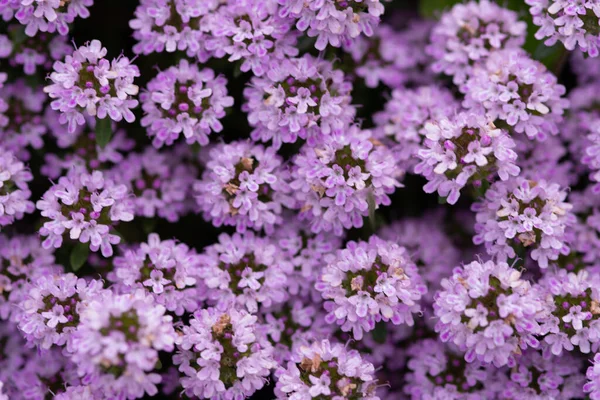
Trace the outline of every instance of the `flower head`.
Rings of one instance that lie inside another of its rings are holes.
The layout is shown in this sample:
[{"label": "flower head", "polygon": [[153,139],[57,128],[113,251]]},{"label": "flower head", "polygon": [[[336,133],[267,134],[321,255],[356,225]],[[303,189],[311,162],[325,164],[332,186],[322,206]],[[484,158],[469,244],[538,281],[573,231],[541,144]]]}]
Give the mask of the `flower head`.
[{"label": "flower head", "polygon": [[188,325],[183,326],[182,332],[177,341],[178,352],[174,357],[174,362],[184,375],[181,382],[186,394],[204,399],[224,398],[241,399],[249,397],[264,386],[270,373],[277,365],[273,358],[272,348],[258,330],[257,317],[246,312],[230,309],[223,311],[213,308],[199,310],[190,321]]},{"label": "flower head", "polygon": [[439,22],[433,29],[431,36],[431,44],[425,49],[435,60],[431,68],[436,72],[441,72],[453,76],[455,84],[462,84],[471,73],[473,64],[484,62],[492,54],[500,50],[518,48],[525,42],[526,23],[518,20],[518,16],[516,12],[503,8],[490,0],[482,0],[456,4],[450,11],[444,14]]},{"label": "flower head", "polygon": [[31,172],[14,156],[12,152],[0,148],[0,228],[4,226],[11,225],[15,220],[19,220],[23,218],[25,213],[32,213],[34,210],[34,204],[29,199],[31,195],[28,184],[33,178]]},{"label": "flower head", "polygon": [[277,0],[281,6],[280,15],[298,20],[295,27],[301,31],[306,31],[309,37],[317,37],[315,47],[319,50],[324,50],[328,44],[338,48],[344,43],[348,43],[361,34],[371,36],[379,21],[379,17],[384,13],[384,7],[381,0],[309,0],[305,1],[291,0]]},{"label": "flower head", "polygon": [[243,141],[238,141],[228,144],[220,144],[211,148],[206,168],[201,180],[194,185],[196,200],[206,219],[210,221],[216,226],[226,225],[235,226],[239,232],[243,232],[248,228],[271,232],[274,226],[281,223],[284,206],[291,207],[294,200],[290,197],[289,172],[282,164],[282,160],[276,153],[274,148],[266,148]]},{"label": "flower head", "polygon": [[264,76],[252,78],[244,93],[247,103],[243,105],[243,110],[249,112],[248,119],[250,124],[254,129],[250,136],[255,140],[265,141],[272,140],[275,147],[280,147],[282,143],[293,143],[299,138],[318,141],[324,136],[332,135],[341,130],[354,119],[355,109],[350,105],[352,84],[345,80],[344,74],[339,70],[334,69],[331,62],[306,55],[300,58],[287,59],[273,65]]},{"label": "flower head", "polygon": [[559,0],[526,0],[525,3],[530,6],[529,10],[533,18],[533,23],[539,27],[534,37],[539,40],[547,38],[544,43],[548,46],[552,46],[558,41],[562,42],[567,50],[573,50],[577,47],[583,52],[592,57],[599,56],[600,36],[600,5],[593,1]]},{"label": "flower head", "polygon": [[42,244],[44,248],[61,248],[64,236],[68,231],[70,239],[89,244],[91,251],[101,250],[103,256],[110,257],[113,253],[112,245],[120,243],[120,237],[111,232],[119,221],[132,221],[134,213],[134,208],[125,185],[115,183],[99,171],[88,172],[84,171],[71,170],[67,175],[60,178],[57,183],[48,190],[36,204],[42,215],[46,220],[40,230],[40,235],[46,237]]},{"label": "flower head", "polygon": [[415,172],[422,174],[429,181],[424,187],[425,192],[430,193],[437,190],[440,196],[447,197],[448,204],[455,204],[460,196],[461,189],[468,184],[479,186],[494,180],[497,174],[503,181],[519,175],[520,169],[515,164],[518,155],[513,149],[516,145],[514,141],[504,130],[496,128],[485,116],[473,113],[461,113],[450,119],[444,118],[426,123],[422,131],[425,136],[423,145],[416,155],[422,160],[415,168]]},{"label": "flower head", "polygon": [[528,347],[538,348],[539,343],[535,336],[541,333],[541,328],[536,319],[538,313],[542,310],[543,302],[531,288],[530,283],[520,278],[520,272],[501,262],[488,261],[484,262],[475,261],[461,267],[457,267],[451,277],[442,281],[442,290],[437,293],[434,305],[435,314],[439,319],[435,327],[442,341],[454,343],[461,351],[465,351],[465,361],[470,362],[477,360],[486,363],[492,363],[497,367],[515,364],[515,357]]},{"label": "flower head", "polygon": [[61,112],[60,122],[68,125],[69,132],[74,133],[78,125],[83,125],[85,121],[83,112],[90,116],[102,119],[109,118],[115,121],[125,120],[130,123],[136,119],[131,110],[137,106],[139,101],[132,99],[138,92],[138,86],[133,84],[134,79],[140,75],[138,67],[130,63],[129,58],[122,56],[111,61],[105,58],[107,51],[97,39],[76,49],[72,55],[67,55],[64,62],[57,60],[54,64],[54,71],[48,76],[52,83],[43,89],[53,100],[50,104],[53,110]]},{"label": "flower head", "polygon": [[208,300],[221,309],[226,308],[232,305],[248,309],[252,314],[257,312],[259,305],[267,307],[286,300],[286,288],[287,274],[291,267],[269,238],[259,238],[249,231],[242,235],[238,233],[231,236],[223,233],[219,236],[219,242],[206,248],[200,259],[201,266],[200,275],[208,289]]},{"label": "flower head", "polygon": [[80,322],[73,336],[73,347],[75,351],[71,358],[78,365],[78,371],[92,386],[103,390],[108,398],[134,399],[158,393],[156,386],[161,380],[160,375],[153,372],[158,361],[159,351],[173,351],[176,337],[171,316],[165,315],[166,309],[161,305],[156,304],[154,297],[142,290],[138,290],[129,294],[115,295],[111,290],[107,290],[89,301],[85,310],[80,316]]},{"label": "flower head", "polygon": [[301,208],[299,218],[309,220],[313,233],[332,231],[337,235],[341,235],[344,229],[363,226],[363,217],[368,216],[369,207],[376,208],[390,203],[389,195],[402,185],[398,180],[404,173],[398,168],[390,151],[375,140],[372,140],[370,131],[361,131],[357,126],[350,126],[342,135],[330,137],[315,147],[305,145],[294,159],[292,175],[295,179],[290,185]]},{"label": "flower head", "polygon": [[310,346],[301,346],[294,352],[292,360],[287,363],[287,367],[280,367],[276,373],[277,381],[275,392],[277,399],[285,399],[289,398],[308,399],[325,397],[334,398],[358,398],[368,400],[379,400],[375,393],[374,365],[362,359],[360,354],[355,350],[347,350],[341,343],[331,343],[328,339],[314,341]]},{"label": "flower head", "polygon": [[529,181],[520,177],[504,182],[497,182],[490,187],[481,201],[473,204],[472,210],[476,212],[475,236],[473,240],[475,244],[484,244],[489,254],[498,257],[501,261],[516,257],[515,249],[528,248],[531,258],[536,261],[541,268],[547,268],[549,260],[556,260],[561,253],[567,254],[569,250],[565,235],[565,228],[574,221],[571,212],[572,205],[565,202],[568,193],[556,183],[549,183],[543,180],[537,181]]},{"label": "flower head", "polygon": [[464,106],[468,108],[483,109],[492,120],[499,120],[518,133],[525,133],[529,139],[544,140],[547,135],[556,135],[558,131],[558,125],[563,119],[563,114],[569,103],[563,96],[566,91],[565,87],[557,83],[557,78],[539,62],[532,59],[521,48],[492,53],[485,62],[479,64],[474,68],[473,72],[461,89],[465,94]]},{"label": "flower head", "polygon": [[177,66],[173,66],[161,72],[147,84],[147,88],[140,96],[144,116],[141,121],[142,126],[147,127],[149,136],[153,139],[153,145],[158,148],[164,145],[172,145],[182,134],[188,144],[196,143],[207,145],[209,141],[208,136],[213,132],[218,133],[222,131],[223,127],[220,121],[225,115],[225,109],[233,105],[233,98],[227,95],[227,79],[221,75],[216,76],[214,71],[207,68],[200,70],[196,64],[191,64],[186,60],[181,60]]},{"label": "flower head", "polygon": [[195,251],[191,249],[186,245],[172,240],[160,240],[159,234],[151,233],[147,242],[133,248],[125,250],[123,255],[115,257],[113,262],[115,267],[109,277],[115,284],[115,289],[126,292],[130,292],[139,289],[146,289],[155,299],[156,303],[164,306],[166,310],[174,313],[179,316],[186,312],[192,312],[197,309],[204,294],[204,290],[199,277],[199,258]]},{"label": "flower head", "polygon": [[328,313],[326,322],[339,324],[344,332],[352,331],[356,340],[362,340],[363,332],[375,329],[375,323],[380,321],[391,322],[396,325],[401,324],[414,325],[413,314],[421,311],[419,302],[427,289],[418,273],[417,268],[410,258],[406,249],[394,243],[385,241],[372,235],[368,242],[349,242],[345,249],[339,250],[336,255],[329,255],[325,257],[326,266],[323,270],[316,286],[325,300],[324,307]]}]

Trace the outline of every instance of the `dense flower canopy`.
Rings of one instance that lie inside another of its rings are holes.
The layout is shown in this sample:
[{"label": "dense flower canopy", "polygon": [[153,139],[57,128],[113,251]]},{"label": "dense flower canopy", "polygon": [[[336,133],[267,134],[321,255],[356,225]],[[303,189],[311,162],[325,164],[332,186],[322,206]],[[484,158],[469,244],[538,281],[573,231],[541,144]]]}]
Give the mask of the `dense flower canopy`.
[{"label": "dense flower canopy", "polygon": [[0,400],[129,400],[140,399],[281,400],[600,400],[600,0],[0,0]]}]

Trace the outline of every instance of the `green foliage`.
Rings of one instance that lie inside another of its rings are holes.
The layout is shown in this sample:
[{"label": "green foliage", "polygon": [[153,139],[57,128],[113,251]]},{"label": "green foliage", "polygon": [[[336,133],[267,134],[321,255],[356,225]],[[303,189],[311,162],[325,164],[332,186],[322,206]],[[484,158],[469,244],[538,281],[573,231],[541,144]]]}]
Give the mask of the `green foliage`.
[{"label": "green foliage", "polygon": [[103,119],[96,118],[96,129],[95,133],[96,137],[96,142],[102,149],[110,142],[112,135],[112,129],[111,122],[110,118],[107,117]]},{"label": "green foliage", "polygon": [[84,265],[88,258],[89,252],[89,243],[82,243],[78,242],[71,251],[70,256],[70,265],[73,272],[77,271]]}]

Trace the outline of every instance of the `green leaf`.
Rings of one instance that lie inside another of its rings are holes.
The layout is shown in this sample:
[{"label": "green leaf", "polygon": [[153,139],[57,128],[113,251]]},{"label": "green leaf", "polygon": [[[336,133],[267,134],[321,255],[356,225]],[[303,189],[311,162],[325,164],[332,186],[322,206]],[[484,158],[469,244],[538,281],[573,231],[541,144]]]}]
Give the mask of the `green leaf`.
[{"label": "green leaf", "polygon": [[78,242],[72,250],[70,256],[70,261],[71,269],[75,272],[79,270],[84,264],[87,261],[89,252],[89,243],[82,243]]},{"label": "green leaf", "polygon": [[375,232],[377,228],[377,224],[375,216],[376,205],[375,198],[371,190],[370,190],[367,196],[367,200],[369,211],[368,213],[369,217],[370,227],[373,232]]},{"label": "green leaf", "polygon": [[381,344],[385,343],[387,336],[387,331],[386,324],[382,322],[380,322],[376,324],[372,334],[373,338],[376,342]]},{"label": "green leaf", "polygon": [[242,70],[241,69],[242,62],[238,62],[234,64],[234,66],[233,77],[237,79],[238,78],[243,74]]},{"label": "green leaf", "polygon": [[112,136],[112,132],[111,119],[107,117],[103,119],[96,118],[96,143],[103,149],[110,141]]},{"label": "green leaf", "polygon": [[454,5],[463,1],[461,0],[420,0],[419,9],[421,16],[425,18],[439,17],[446,9],[448,9]]},{"label": "green leaf", "polygon": [[145,234],[149,234],[153,232],[155,230],[157,221],[155,218],[151,219],[147,218],[143,218],[141,222],[142,222],[142,227],[143,229]]}]

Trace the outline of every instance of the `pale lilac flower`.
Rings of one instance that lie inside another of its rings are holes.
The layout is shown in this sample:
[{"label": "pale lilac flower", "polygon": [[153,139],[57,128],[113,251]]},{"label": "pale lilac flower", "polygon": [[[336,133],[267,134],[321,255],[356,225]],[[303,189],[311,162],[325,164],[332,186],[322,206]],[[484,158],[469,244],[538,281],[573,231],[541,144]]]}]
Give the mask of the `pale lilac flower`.
[{"label": "pale lilac flower", "polygon": [[558,125],[563,119],[564,110],[569,106],[569,102],[563,96],[566,91],[564,86],[557,83],[557,79],[543,64],[530,58],[528,54],[521,49],[513,49],[494,53],[488,57],[486,61],[475,66],[471,75],[461,89],[465,94],[464,106],[473,109],[482,109],[491,120],[502,120],[503,126],[519,133],[525,133],[529,139],[544,140],[548,134],[555,136],[558,132]]},{"label": "pale lilac flower", "polygon": [[440,213],[428,213],[418,218],[407,218],[399,220],[382,228],[378,234],[382,239],[390,241],[406,248],[409,255],[418,268],[418,272],[427,285],[428,291],[424,296],[428,303],[432,303],[435,293],[441,288],[440,283],[442,279],[450,276],[454,267],[460,262],[460,254],[459,249],[451,240],[452,236],[443,231],[444,215]]},{"label": "pale lilac flower", "polygon": [[596,353],[592,361],[594,363],[588,367],[586,374],[587,380],[586,384],[583,387],[583,391],[588,394],[589,398],[592,400],[600,400],[600,353]]},{"label": "pale lilac flower", "polygon": [[543,357],[539,351],[533,350],[527,350],[519,360],[518,365],[514,368],[506,371],[507,379],[497,374],[495,378],[499,380],[502,389],[499,394],[500,398],[507,399],[525,398],[530,399],[564,399],[583,398],[582,388],[585,380],[582,370],[582,360],[570,355]]},{"label": "pale lilac flower", "polygon": [[199,278],[200,259],[196,252],[183,243],[179,243],[174,240],[161,240],[157,233],[153,233],[148,236],[147,242],[133,248],[125,250],[122,256],[114,257],[114,270],[109,274],[108,278],[115,283],[114,289],[123,292],[131,292],[137,289],[146,289],[155,299],[156,303],[164,306],[166,310],[180,316],[186,312],[193,312],[198,308],[204,295],[204,289]]},{"label": "pale lilac flower", "polygon": [[141,289],[129,294],[116,295],[108,289],[91,299],[80,316],[80,322],[72,337],[74,353],[70,356],[77,365],[79,374],[94,387],[104,391],[106,398],[137,399],[147,394],[152,396],[157,394],[156,384],[160,383],[161,376],[153,371],[159,359],[159,351],[173,352],[177,335],[174,330],[171,316],[166,314],[165,307],[157,304],[151,295]]},{"label": "pale lilac flower", "polygon": [[[72,47],[68,43],[68,38],[65,36],[46,33],[39,33],[32,37],[27,36],[23,39],[25,28],[20,25],[16,24],[8,27],[9,36],[12,37],[5,42],[0,35],[0,58],[8,57],[8,62],[12,67],[21,68],[26,75],[33,75],[37,73],[41,70],[44,73],[52,69],[53,62],[62,59],[68,54],[72,52]],[[10,46],[10,50],[4,47],[5,43]]]},{"label": "pale lilac flower", "polygon": [[282,160],[272,147],[268,148],[245,141],[239,141],[228,144],[219,144],[211,148],[205,170],[201,179],[194,184],[194,190],[196,201],[206,220],[211,222],[216,226],[235,226],[238,232],[245,232],[248,228],[258,230],[264,229],[268,232],[272,232],[274,226],[281,224],[284,205],[292,209],[294,204],[289,188],[290,174],[287,168],[282,165]]},{"label": "pale lilac flower", "polygon": [[586,53],[591,57],[597,57],[599,53],[600,39],[600,5],[595,1],[561,0],[526,0],[525,3],[530,6],[529,10],[533,18],[533,23],[539,27],[535,35],[535,39],[549,38],[543,43],[550,47],[558,41],[562,42],[567,50],[573,51],[577,46],[582,52]]},{"label": "pale lilac flower", "polygon": [[495,392],[486,384],[494,375],[495,367],[476,361],[469,364],[464,360],[456,346],[450,344],[446,344],[434,339],[424,339],[414,342],[408,349],[409,360],[407,364],[409,371],[404,377],[405,382],[404,391],[412,400],[431,399],[478,399],[495,398]]},{"label": "pale lilac flower", "polygon": [[536,319],[537,315],[543,308],[543,302],[532,288],[529,282],[521,279],[521,273],[502,262],[487,261],[483,262],[475,261],[460,267],[456,267],[451,278],[442,280],[442,290],[437,293],[434,305],[435,314],[438,319],[434,330],[439,333],[441,341],[454,343],[461,351],[465,351],[465,361],[470,362],[479,361],[485,363],[492,363],[497,367],[516,364],[515,358],[525,349],[529,347],[537,348],[539,343],[535,336],[543,332]]},{"label": "pale lilac flower", "polygon": [[447,197],[448,204],[455,204],[459,199],[461,189],[468,185],[472,185],[476,187],[494,182],[496,175],[503,181],[519,175],[520,169],[516,166],[517,154],[513,149],[517,146],[514,141],[506,131],[499,129],[483,115],[468,112],[458,114],[451,118],[443,118],[425,123],[422,133],[425,137],[422,148],[418,150],[417,155],[421,162],[415,166],[414,171],[424,176],[429,181],[424,187],[425,193],[432,193],[437,191],[440,196]]},{"label": "pale lilac flower", "polygon": [[490,0],[481,0],[457,4],[450,10],[443,15],[440,21],[433,29],[431,36],[431,44],[425,49],[435,60],[431,68],[436,72],[452,76],[455,84],[462,84],[470,76],[474,64],[484,62],[492,54],[503,49],[512,49],[521,47],[525,41],[526,23],[518,20],[518,16],[516,12],[503,8]]},{"label": "pale lilac flower", "polygon": [[559,270],[553,273],[546,274],[535,288],[545,300],[545,307],[539,318],[544,336],[543,341],[548,344],[545,352],[560,356],[564,350],[572,351],[576,346],[581,353],[587,354],[597,349],[600,341],[600,323],[599,319],[600,311],[599,307],[600,295],[596,289],[600,276],[595,273],[588,273],[585,269],[576,273]]},{"label": "pale lilac flower", "polygon": [[235,233],[231,236],[224,233],[220,234],[217,243],[207,247],[201,255],[199,274],[208,289],[208,301],[221,309],[232,306],[245,308],[255,314],[259,306],[269,307],[273,304],[285,302],[287,294],[286,290],[287,276],[291,269],[291,265],[283,256],[269,238],[261,238],[249,231],[244,234]]},{"label": "pale lilac flower", "polygon": [[321,301],[321,295],[314,289],[314,285],[318,279],[324,265],[323,260],[329,254],[333,254],[341,247],[342,241],[340,237],[322,232],[317,234],[311,232],[309,227],[302,222],[290,217],[284,219],[283,223],[275,231],[272,236],[278,247],[293,266],[293,270],[288,272],[288,290],[291,295],[297,295],[310,298],[314,301]]},{"label": "pale lilac flower", "polygon": [[68,124],[69,133],[74,133],[78,125],[83,125],[85,121],[84,114],[101,119],[109,118],[117,122],[124,119],[130,123],[134,121],[135,117],[131,110],[138,106],[138,101],[133,98],[138,92],[138,86],[133,84],[134,78],[139,77],[140,73],[137,66],[133,65],[127,57],[121,56],[110,62],[105,58],[107,51],[98,40],[94,40],[76,49],[72,55],[66,55],[65,62],[56,61],[53,67],[54,71],[48,76],[52,83],[43,89],[53,100],[50,104],[53,110],[58,110],[61,114],[60,120],[62,124]]},{"label": "pale lilac flower", "polygon": [[4,148],[12,152],[22,160],[29,160],[31,156],[30,152],[31,148],[38,150],[44,146],[43,136],[48,132],[51,118],[58,119],[58,113],[47,108],[44,114],[46,95],[40,90],[34,90],[21,78],[12,83],[6,84],[0,91],[0,103],[5,102],[8,107],[3,112],[7,117],[0,116],[0,139]]},{"label": "pale lilac flower", "polygon": [[207,24],[210,31],[206,37],[205,44],[206,50],[216,58],[227,57],[229,62],[239,62],[239,67],[242,72],[252,71],[255,76],[260,76],[267,72],[272,64],[277,64],[288,58],[298,56],[297,42],[298,32],[293,30],[293,20],[280,16],[277,0],[246,0],[234,2],[226,2],[207,18]]},{"label": "pale lilac flower", "polygon": [[516,250],[523,249],[542,268],[547,268],[549,262],[557,259],[560,254],[568,254],[569,248],[565,234],[566,227],[573,222],[573,216],[570,212],[572,205],[566,202],[567,192],[557,184],[544,181],[529,181],[520,177],[504,182],[496,182],[487,191],[484,198],[473,204],[472,209],[476,213],[475,235],[472,241],[476,244],[484,244],[488,253],[502,261],[515,258]]},{"label": "pale lilac flower", "polygon": [[373,364],[363,359],[358,351],[346,349],[342,344],[330,341],[326,339],[314,341],[311,345],[301,346],[292,354],[292,360],[288,362],[286,366],[280,366],[275,375],[277,379],[275,394],[277,399],[288,399],[309,400],[313,398],[322,398],[325,392],[330,392],[326,396],[333,399],[358,398],[365,400],[377,400],[381,399],[375,394],[376,384]]},{"label": "pale lilac flower", "polygon": [[88,243],[92,251],[101,250],[103,257],[110,257],[113,253],[112,245],[118,244],[121,240],[119,236],[111,232],[119,221],[132,221],[134,214],[134,207],[126,186],[104,177],[103,173],[99,171],[88,172],[84,171],[71,170],[67,175],[60,178],[42,197],[35,205],[46,219],[39,233],[46,238],[42,243],[43,248],[57,248],[61,247],[65,234],[69,233],[69,238],[84,243]]},{"label": "pale lilac flower", "polygon": [[102,282],[93,280],[87,282],[83,279],[71,273],[66,274],[42,276],[34,280],[25,287],[26,293],[20,301],[19,307],[23,310],[19,322],[19,327],[28,342],[43,349],[49,349],[52,345],[65,346],[68,352],[74,351],[72,347],[72,336],[79,323],[81,314],[85,309],[88,302],[98,296],[102,288]]},{"label": "pale lilac flower", "polygon": [[198,61],[204,62],[212,55],[205,49],[205,43],[210,24],[208,18],[220,5],[219,0],[141,0],[135,11],[135,18],[128,23],[133,32],[133,37],[138,41],[133,47],[133,53],[146,55],[156,52],[166,52],[171,53],[184,50],[189,57],[197,57]]},{"label": "pale lilac flower", "polygon": [[328,45],[339,47],[345,43],[349,43],[361,34],[372,36],[374,30],[379,23],[380,17],[384,11],[383,0],[308,0],[304,1],[294,0],[277,0],[281,6],[280,16],[296,19],[296,28],[301,31],[306,31],[309,37],[317,37],[315,47],[319,50],[324,50]]},{"label": "pale lilac flower", "polygon": [[147,147],[142,153],[130,153],[111,170],[107,174],[118,184],[123,184],[136,196],[132,199],[135,209],[134,214],[139,217],[152,218],[157,216],[166,219],[170,222],[176,222],[191,209],[193,203],[190,199],[192,195],[192,187],[197,174],[196,169],[191,165],[180,161],[173,150],[159,152],[151,147]]},{"label": "pale lilac flower", "polygon": [[319,304],[314,304],[309,297],[293,296],[284,303],[275,305],[259,312],[262,322],[260,328],[274,347],[273,356],[280,366],[288,362],[300,346],[307,346],[315,340],[320,340],[331,336],[337,328],[325,322],[326,313],[322,309]]},{"label": "pale lilac flower", "polygon": [[23,298],[29,295],[29,289],[28,282],[34,282],[40,277],[51,275],[57,275],[63,272],[63,268],[55,264],[55,260],[52,251],[43,248],[37,236],[24,236],[18,235],[11,237],[0,235],[0,291],[0,319],[4,320],[19,321],[23,310],[19,305]]},{"label": "pale lilac flower", "polygon": [[28,184],[33,178],[31,172],[25,167],[24,163],[20,161],[10,152],[0,147],[0,229],[5,226],[13,224],[17,220],[22,219],[26,213],[32,213],[35,208],[33,202],[29,200],[31,194]]},{"label": "pale lilac flower", "polygon": [[394,158],[388,149],[372,138],[370,131],[364,131],[353,125],[347,127],[343,133],[325,139],[323,143],[313,147],[306,143],[294,160],[292,176],[296,179],[290,184],[300,208],[299,218],[310,223],[312,231],[316,233],[332,231],[337,235],[341,235],[344,229],[363,226],[363,217],[369,216],[369,208],[377,209],[381,205],[389,205],[391,201],[389,195],[402,186],[398,180],[404,173],[396,164]]},{"label": "pale lilac flower", "polygon": [[376,127],[373,131],[374,137],[388,145],[393,152],[401,168],[413,172],[414,166],[419,162],[416,154],[421,147],[425,137],[423,129],[427,121],[437,121],[445,117],[450,117],[459,109],[459,104],[450,91],[440,86],[431,85],[429,86],[421,86],[415,89],[398,88],[391,93],[391,97],[387,102],[383,111],[375,113],[373,117]]},{"label": "pale lilac flower", "polygon": [[271,141],[277,149],[283,143],[293,143],[299,138],[314,141],[320,140],[326,136],[333,135],[343,130],[353,120],[355,113],[354,107],[350,105],[352,84],[345,80],[344,72],[334,69],[331,62],[313,57],[307,54],[300,58],[287,59],[273,64],[267,73],[260,77],[253,77],[244,92],[244,96],[247,100],[242,109],[248,113],[248,120],[253,129],[251,136],[254,141]]},{"label": "pale lilac flower", "polygon": [[[77,375],[76,365],[67,357],[59,349],[55,347],[49,350],[34,350],[24,354],[23,365],[18,368],[11,369],[9,378],[5,381],[7,384],[7,393],[10,399],[22,400],[36,399],[44,399],[48,396],[55,398],[59,398],[67,392],[70,386],[80,385],[81,381]],[[95,400],[93,399],[77,398],[83,400]]]},{"label": "pale lilac flower", "polygon": [[31,37],[36,36],[38,31],[45,32],[57,32],[61,35],[67,35],[69,31],[69,24],[74,22],[75,18],[79,17],[84,19],[89,17],[90,13],[88,8],[94,4],[94,0],[70,0],[66,1],[60,0],[15,0],[11,2],[6,1],[2,2],[9,5],[13,10],[15,18],[22,24],[26,26],[25,33]]},{"label": "pale lilac flower", "polygon": [[[351,42],[342,43],[343,49],[352,57],[354,74],[364,80],[365,85],[370,88],[375,88],[382,84],[391,88],[399,88],[404,85],[417,83],[421,84],[430,83],[434,77],[429,67],[432,59],[422,50],[427,43],[432,26],[430,21],[414,20],[409,22],[407,27],[400,31],[395,31],[391,25],[381,24],[374,29],[374,33],[372,37],[359,36]],[[350,63],[345,59],[343,63]]]},{"label": "pale lilac flower", "polygon": [[172,145],[182,134],[188,144],[198,143],[202,145],[207,145],[209,141],[208,136],[213,132],[218,133],[222,131],[223,127],[220,121],[225,115],[225,109],[233,106],[233,99],[227,92],[227,79],[221,75],[216,76],[214,71],[208,68],[200,70],[196,64],[191,64],[186,60],[181,60],[177,66],[173,66],[161,72],[147,84],[147,88],[140,96],[144,116],[141,120],[141,125],[148,128],[148,135],[153,139],[152,144],[159,149],[164,145]]},{"label": "pale lilac flower", "polygon": [[406,249],[392,242],[388,242],[372,235],[368,242],[349,242],[346,247],[335,254],[326,255],[324,259],[326,264],[315,286],[325,300],[324,307],[327,312],[326,322],[339,324],[343,332],[352,331],[355,340],[361,340],[364,332],[372,331],[378,321],[390,322],[396,325],[403,324],[414,325],[413,314],[421,312],[419,302],[427,289]]},{"label": "pale lilac flower", "polygon": [[185,394],[203,399],[246,399],[266,384],[269,374],[277,365],[273,358],[273,349],[261,334],[257,322],[257,317],[246,312],[233,309],[220,310],[213,308],[198,310],[188,324],[184,325],[177,341],[178,350],[172,359],[184,376],[181,381]]}]

